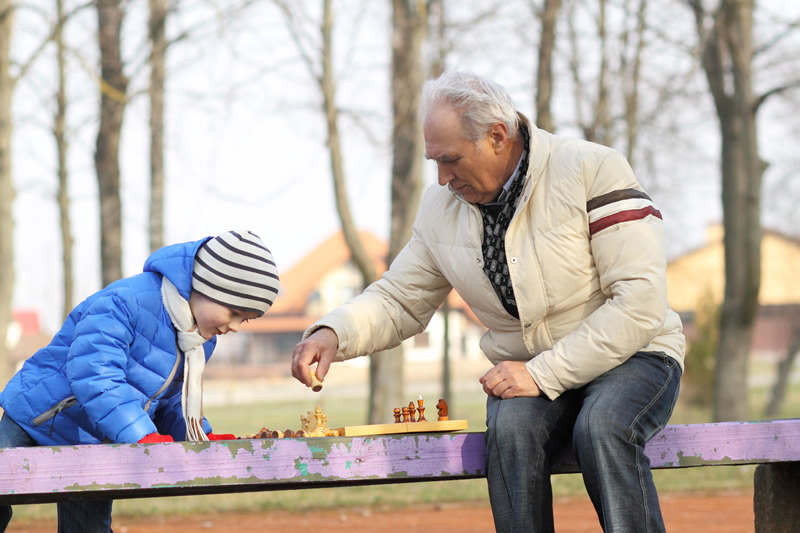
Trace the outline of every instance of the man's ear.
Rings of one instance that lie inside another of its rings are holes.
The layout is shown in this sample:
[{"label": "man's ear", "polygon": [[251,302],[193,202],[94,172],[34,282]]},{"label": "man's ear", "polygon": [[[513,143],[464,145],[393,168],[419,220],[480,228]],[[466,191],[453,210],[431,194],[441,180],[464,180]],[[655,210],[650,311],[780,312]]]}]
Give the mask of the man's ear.
[{"label": "man's ear", "polygon": [[504,150],[508,146],[509,142],[508,131],[506,127],[503,123],[497,122],[490,128],[489,135],[492,145],[496,154],[498,154]]}]

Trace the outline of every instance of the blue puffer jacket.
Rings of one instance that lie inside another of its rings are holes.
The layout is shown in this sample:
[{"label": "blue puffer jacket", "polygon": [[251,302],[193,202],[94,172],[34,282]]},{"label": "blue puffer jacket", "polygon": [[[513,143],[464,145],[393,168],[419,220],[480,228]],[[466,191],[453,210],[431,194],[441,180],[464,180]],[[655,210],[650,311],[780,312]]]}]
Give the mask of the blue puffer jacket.
[{"label": "blue puffer jacket", "polygon": [[[143,273],[117,281],[89,297],[74,309],[48,346],[36,352],[9,382],[0,396],[0,407],[41,445],[88,444],[103,442],[134,443],[154,432],[171,435],[175,440],[185,440],[186,431],[181,409],[181,390],[183,379],[183,357],[178,355],[175,330],[162,302],[160,287],[165,275],[188,301],[190,295],[194,256],[207,237],[199,241],[172,245],[157,250],[146,261]],[[207,360],[217,343],[215,337],[203,344]],[[204,418],[204,430],[210,433],[211,427]]]}]

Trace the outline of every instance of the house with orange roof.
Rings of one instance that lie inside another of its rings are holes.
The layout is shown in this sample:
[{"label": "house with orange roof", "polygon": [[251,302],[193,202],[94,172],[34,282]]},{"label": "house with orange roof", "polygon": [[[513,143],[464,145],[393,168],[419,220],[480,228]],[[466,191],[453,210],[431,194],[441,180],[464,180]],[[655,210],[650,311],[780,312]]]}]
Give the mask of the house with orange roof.
[{"label": "house with orange roof", "polygon": [[[773,359],[782,359],[792,342],[793,337],[800,334],[800,284],[796,282],[800,270],[800,240],[765,227],[762,231],[761,250],[761,282],[759,294],[759,307],[754,330],[751,348],[753,355]],[[704,304],[721,305],[725,287],[724,231],[721,223],[707,227],[705,244],[668,262],[667,269],[668,299],[671,307],[681,315],[687,339],[691,341],[694,336],[694,316]]]},{"label": "house with orange roof", "polygon": [[[270,310],[261,318],[247,322],[237,335],[220,337],[215,359],[217,364],[257,366],[287,363],[295,346],[301,339],[303,332],[317,320],[333,309],[361,293],[364,287],[360,273],[351,260],[351,255],[342,233],[338,232],[330,236],[288,270],[280,273],[281,286],[279,294]],[[451,359],[478,359],[483,357],[479,347],[479,340],[485,329],[454,290],[448,297],[448,323],[445,327],[445,316],[441,310],[433,317],[426,331],[404,342],[404,353],[407,361],[434,361],[442,358],[445,329],[449,331],[449,349]],[[361,240],[378,273],[386,271],[387,244],[370,232],[360,232]],[[367,358],[357,358],[352,364],[367,365]]]}]

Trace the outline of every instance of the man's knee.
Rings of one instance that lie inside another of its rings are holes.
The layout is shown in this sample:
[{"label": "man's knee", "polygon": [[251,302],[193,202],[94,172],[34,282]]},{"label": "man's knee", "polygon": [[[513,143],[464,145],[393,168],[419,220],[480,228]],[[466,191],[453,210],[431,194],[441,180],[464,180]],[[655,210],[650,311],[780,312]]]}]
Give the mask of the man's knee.
[{"label": "man's knee", "polygon": [[489,440],[506,449],[518,449],[522,447],[526,447],[541,445],[539,441],[545,433],[542,428],[542,417],[537,415],[537,398],[514,398],[512,399],[496,399],[497,405],[489,412],[494,414],[488,417],[487,421],[488,429],[487,433]]}]

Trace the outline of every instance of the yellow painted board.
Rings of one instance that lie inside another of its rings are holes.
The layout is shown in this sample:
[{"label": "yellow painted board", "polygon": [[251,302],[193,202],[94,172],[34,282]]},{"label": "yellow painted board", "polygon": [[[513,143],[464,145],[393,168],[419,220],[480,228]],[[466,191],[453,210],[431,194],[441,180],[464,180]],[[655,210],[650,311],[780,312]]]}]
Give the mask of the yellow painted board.
[{"label": "yellow painted board", "polygon": [[412,433],[437,432],[456,431],[468,429],[468,420],[449,420],[447,421],[437,421],[410,423],[402,423],[378,424],[354,426],[349,426],[337,428],[340,436],[361,436]]}]

